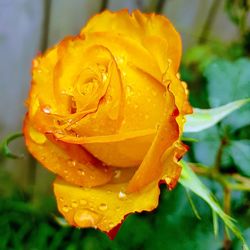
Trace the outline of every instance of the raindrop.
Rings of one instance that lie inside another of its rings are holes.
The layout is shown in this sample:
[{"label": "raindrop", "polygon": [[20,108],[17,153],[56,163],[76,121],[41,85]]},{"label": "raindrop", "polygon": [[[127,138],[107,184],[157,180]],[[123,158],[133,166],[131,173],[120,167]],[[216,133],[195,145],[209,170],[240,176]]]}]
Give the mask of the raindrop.
[{"label": "raindrop", "polygon": [[113,222],[112,224],[111,222],[109,225],[110,228],[113,228],[114,226]]},{"label": "raindrop", "polygon": [[102,73],[102,81],[106,81],[108,77],[107,78],[107,73]]},{"label": "raindrop", "polygon": [[133,90],[132,86],[128,85],[126,86],[127,94],[132,94],[133,92]]},{"label": "raindrop", "polygon": [[63,202],[64,201],[62,197],[60,197],[59,200],[61,202]]},{"label": "raindrop", "polygon": [[42,109],[44,113],[49,114],[51,113],[51,108],[48,106],[46,106]]},{"label": "raindrop", "polygon": [[171,178],[170,177],[166,177],[165,180],[166,184],[168,184],[168,186],[171,182]]},{"label": "raindrop", "polygon": [[99,208],[102,212],[103,211],[107,210],[108,207],[107,204],[103,203],[101,204],[100,204]]},{"label": "raindrop", "polygon": [[136,110],[138,108],[138,104],[135,104],[134,107]]},{"label": "raindrop", "polygon": [[156,90],[155,92],[154,90],[152,93],[153,96],[156,96],[157,94]]},{"label": "raindrop", "polygon": [[73,208],[76,208],[78,205],[77,201],[73,200],[75,201],[72,201],[72,204],[71,204]]},{"label": "raindrop", "polygon": [[79,171],[77,171],[79,175],[84,176],[85,174],[84,170],[80,169],[77,170]]},{"label": "raindrop", "polygon": [[152,102],[151,98],[147,98],[147,102],[150,103]]},{"label": "raindrop", "polygon": [[68,170],[66,169],[63,171],[66,176],[68,174]]},{"label": "raindrop", "polygon": [[46,136],[43,134],[39,132],[32,128],[30,130],[30,136],[32,140],[38,144],[44,144],[47,140]]},{"label": "raindrop", "polygon": [[119,199],[123,200],[127,198],[127,196],[124,192],[120,191],[118,195]]},{"label": "raindrop", "polygon": [[96,227],[96,225],[98,222],[100,218],[100,216],[94,212],[87,209],[80,209],[78,210],[77,210],[74,216],[74,220],[77,226],[82,227]]},{"label": "raindrop", "polygon": [[87,201],[83,199],[80,200],[80,205],[86,205],[87,203]]},{"label": "raindrop", "polygon": [[62,211],[66,213],[69,211],[69,207],[66,205],[65,204],[62,208]]},{"label": "raindrop", "polygon": [[68,164],[74,166],[72,167],[76,166],[76,163],[78,163],[74,160],[70,160],[72,159],[68,160]]},{"label": "raindrop", "polygon": [[115,170],[114,173],[114,178],[117,179],[121,176],[121,170]]},{"label": "raindrop", "polygon": [[148,118],[149,120],[149,115],[147,113],[145,116],[146,121]]}]

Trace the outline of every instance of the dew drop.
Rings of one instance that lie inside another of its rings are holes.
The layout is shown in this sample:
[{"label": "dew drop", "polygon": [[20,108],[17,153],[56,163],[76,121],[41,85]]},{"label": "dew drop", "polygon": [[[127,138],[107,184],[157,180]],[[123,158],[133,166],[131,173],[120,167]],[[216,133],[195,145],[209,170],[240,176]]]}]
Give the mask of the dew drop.
[{"label": "dew drop", "polygon": [[104,81],[104,83],[107,79],[108,78],[107,73],[102,73],[102,81]]},{"label": "dew drop", "polygon": [[168,186],[171,182],[171,178],[167,177],[165,179],[166,184],[168,184]]},{"label": "dew drop", "polygon": [[114,178],[117,179],[121,176],[121,170],[115,170],[114,173]]},{"label": "dew drop", "polygon": [[146,114],[145,117],[146,120],[149,119],[149,115]]},{"label": "dew drop", "polygon": [[138,104],[135,104],[134,107],[136,110],[138,108]]},{"label": "dew drop", "polygon": [[154,90],[152,93],[153,96],[156,96],[157,94],[156,90],[155,92]]},{"label": "dew drop", "polygon": [[46,106],[42,109],[44,113],[49,114],[51,113],[51,108],[48,106]]},{"label": "dew drop", "polygon": [[77,171],[79,175],[84,176],[85,174],[84,170],[80,169],[77,170],[79,171]]},{"label": "dew drop", "polygon": [[109,223],[109,228],[113,228],[114,226],[114,224],[113,223]]},{"label": "dew drop", "polygon": [[62,208],[62,211],[66,213],[69,211],[69,207],[66,205],[65,204]]},{"label": "dew drop", "polygon": [[101,204],[100,204],[99,208],[102,212],[103,211],[107,210],[108,207],[107,204],[103,203]]},{"label": "dew drop", "polygon": [[78,163],[74,160],[68,160],[68,164],[74,166],[72,167],[76,166],[76,163]]},{"label": "dew drop", "polygon": [[29,134],[32,140],[38,144],[44,144],[47,140],[46,136],[32,128],[30,128]]},{"label": "dew drop", "polygon": [[100,216],[94,212],[87,209],[80,209],[78,210],[77,210],[74,216],[74,220],[77,226],[82,227],[96,227],[96,225],[98,222],[100,218]]},{"label": "dew drop", "polygon": [[133,89],[132,86],[128,85],[126,87],[127,93],[128,95],[133,93]]},{"label": "dew drop", "polygon": [[72,200],[72,204],[71,204],[73,208],[74,208],[78,207],[78,202],[74,200],[73,202]]},{"label": "dew drop", "polygon": [[66,169],[63,171],[66,176],[68,174],[68,170]]},{"label": "dew drop", "polygon": [[59,199],[60,202],[63,202],[64,200],[61,196]]},{"label": "dew drop", "polygon": [[83,199],[80,200],[80,205],[86,205],[87,203],[87,201]]},{"label": "dew drop", "polygon": [[128,197],[127,196],[124,192],[120,191],[118,195],[119,199],[124,200]]}]

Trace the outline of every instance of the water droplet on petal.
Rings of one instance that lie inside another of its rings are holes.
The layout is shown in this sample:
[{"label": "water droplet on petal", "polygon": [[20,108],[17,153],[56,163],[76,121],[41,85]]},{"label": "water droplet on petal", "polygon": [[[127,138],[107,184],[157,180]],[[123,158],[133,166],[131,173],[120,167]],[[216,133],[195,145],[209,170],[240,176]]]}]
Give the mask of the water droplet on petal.
[{"label": "water droplet on petal", "polygon": [[69,211],[69,207],[66,205],[65,204],[62,208],[62,211],[66,213]]},{"label": "water droplet on petal", "polygon": [[114,228],[114,224],[113,223],[109,223],[109,228]]},{"label": "water droplet on petal", "polygon": [[77,226],[82,227],[96,227],[96,225],[98,222],[100,218],[100,216],[94,212],[87,209],[80,209],[78,210],[77,210],[74,216],[74,220]]},{"label": "water droplet on petal", "polygon": [[42,109],[44,113],[49,114],[51,113],[51,108],[48,106],[44,106],[46,107],[42,107],[44,108]]},{"label": "water droplet on petal", "polygon": [[121,170],[115,170],[114,173],[114,178],[117,179],[119,178],[121,174]]},{"label": "water droplet on petal", "polygon": [[146,120],[149,119],[149,115],[146,114],[145,117]]},{"label": "water droplet on petal", "polygon": [[68,164],[74,166],[72,167],[76,166],[76,163],[78,163],[74,160],[70,160],[72,159],[68,160]]},{"label": "water droplet on petal", "polygon": [[132,86],[128,85],[126,87],[127,94],[129,95],[133,93],[133,89]]},{"label": "water droplet on petal", "polygon": [[79,171],[77,171],[79,175],[84,176],[85,174],[84,170],[80,169],[77,170]]},{"label": "water droplet on petal", "polygon": [[64,200],[61,196],[59,199],[60,202],[63,202]]},{"label": "water droplet on petal", "polygon": [[166,184],[168,184],[168,186],[171,182],[171,178],[167,177],[165,179]]},{"label": "water droplet on petal", "polygon": [[108,207],[107,204],[103,203],[101,204],[100,204],[99,208],[102,212],[103,211],[107,210]]},{"label": "water droplet on petal", "polygon": [[47,140],[46,136],[32,128],[30,128],[29,133],[30,136],[32,140],[38,144],[44,144]]},{"label": "water droplet on petal", "polygon": [[87,203],[87,201],[83,199],[80,200],[80,205],[86,205]]},{"label": "water droplet on petal", "polygon": [[118,195],[119,199],[123,200],[127,198],[127,196],[124,192],[120,191]]},{"label": "water droplet on petal", "polygon": [[75,208],[78,206],[78,202],[76,201],[72,201],[72,207]]}]

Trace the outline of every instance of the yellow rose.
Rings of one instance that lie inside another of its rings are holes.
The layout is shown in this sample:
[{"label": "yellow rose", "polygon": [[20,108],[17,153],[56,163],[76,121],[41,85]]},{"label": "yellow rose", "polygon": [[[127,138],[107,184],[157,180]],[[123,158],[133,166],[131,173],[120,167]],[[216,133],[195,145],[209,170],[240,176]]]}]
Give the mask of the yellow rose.
[{"label": "yellow rose", "polygon": [[70,224],[79,227],[94,227],[110,234],[119,225],[127,214],[144,211],[151,211],[158,205],[159,183],[165,182],[170,189],[175,186],[181,171],[178,161],[187,150],[180,140],[186,113],[193,112],[187,101],[187,92],[185,84],[179,80],[178,71],[181,54],[181,38],[170,22],[163,16],[152,14],[143,14],[139,11],[133,11],[130,15],[126,9],[116,12],[105,11],[92,17],[78,36],[68,37],[42,55],[35,58],[33,62],[31,89],[27,103],[28,109],[24,124],[24,133],[27,146],[32,155],[43,165],[58,176],[53,185],[59,210]]}]

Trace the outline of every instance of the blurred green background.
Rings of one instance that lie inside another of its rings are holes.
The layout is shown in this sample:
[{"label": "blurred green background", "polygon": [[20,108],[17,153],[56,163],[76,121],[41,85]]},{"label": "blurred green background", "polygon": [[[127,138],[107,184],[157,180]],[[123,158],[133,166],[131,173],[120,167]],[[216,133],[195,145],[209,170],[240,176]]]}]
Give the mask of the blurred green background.
[{"label": "blurred green background", "polygon": [[[71,0],[0,0],[0,82],[1,86],[0,111],[0,130],[1,140],[13,132],[21,130],[22,117],[25,111],[23,105],[29,86],[31,60],[39,51],[43,51],[67,35],[77,33],[89,17],[106,8],[117,10],[122,8],[137,9],[147,12],[157,12],[167,16],[181,33],[183,41],[184,53],[180,72],[182,79],[189,84],[191,104],[196,107],[207,108],[219,106],[235,100],[250,97],[250,21],[249,10],[250,4],[248,0],[133,0],[128,1],[116,0]],[[230,240],[225,235],[223,223],[219,225],[219,234],[214,237],[211,211],[205,203],[179,185],[171,192],[162,187],[160,205],[154,212],[128,216],[114,241],[110,241],[105,234],[90,229],[82,230],[65,226],[58,213],[51,187],[53,176],[35,162],[25,151],[22,138],[11,143],[10,147],[14,152],[26,154],[24,159],[9,160],[2,157],[0,163],[0,250],[24,250],[63,249],[67,250],[140,249],[152,250],[170,249],[193,250],[242,249],[241,243],[232,236]],[[222,184],[212,178],[200,177],[215,195],[227,213],[237,219],[239,227],[250,246],[250,106],[246,105],[214,127],[198,134],[188,134],[184,137],[196,138],[198,142],[187,142],[191,148],[185,159],[194,163],[198,162],[208,167],[218,166],[219,171],[222,175],[240,177],[245,186],[245,190],[225,190]],[[201,219],[196,218],[189,200],[195,205]]]}]

